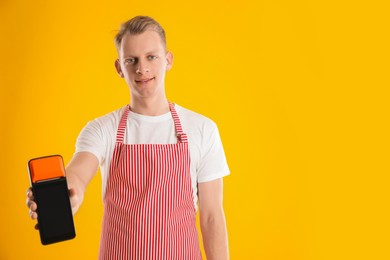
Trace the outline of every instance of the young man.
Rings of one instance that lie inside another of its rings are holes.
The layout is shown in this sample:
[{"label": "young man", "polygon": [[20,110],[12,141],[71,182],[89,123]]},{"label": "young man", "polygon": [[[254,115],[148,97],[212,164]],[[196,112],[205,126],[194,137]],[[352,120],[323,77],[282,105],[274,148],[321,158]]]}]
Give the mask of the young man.
[{"label": "young man", "polygon": [[[196,210],[199,202],[201,227],[207,259],[229,259],[227,232],[222,202],[223,191],[222,177],[228,175],[229,171],[217,127],[212,121],[201,115],[169,102],[166,97],[164,80],[166,72],[172,67],[173,57],[172,53],[166,50],[165,32],[157,22],[149,17],[137,16],[123,24],[115,39],[119,57],[114,63],[119,76],[124,78],[130,90],[130,105],[124,107],[92,121],[83,129],[78,138],[74,156],[66,168],[68,182],[73,213],[76,213],[82,202],[86,188],[100,166],[103,177],[103,189],[104,211],[99,259],[201,259],[195,220]],[[32,220],[37,218],[36,207],[31,190],[29,188],[27,202]]]}]

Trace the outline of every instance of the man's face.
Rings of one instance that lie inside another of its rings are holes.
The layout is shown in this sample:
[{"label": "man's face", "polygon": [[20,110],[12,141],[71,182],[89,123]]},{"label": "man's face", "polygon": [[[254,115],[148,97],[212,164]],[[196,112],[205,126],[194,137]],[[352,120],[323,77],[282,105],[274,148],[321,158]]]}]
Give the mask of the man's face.
[{"label": "man's face", "polygon": [[156,31],[148,30],[141,34],[135,35],[126,34],[122,39],[121,45],[119,49],[119,58],[115,63],[116,68],[119,75],[126,80],[131,92],[131,95],[135,98],[145,98],[162,96],[160,97],[165,97],[165,90],[164,85],[165,73],[171,68],[173,57],[171,53],[166,51],[159,35]]}]

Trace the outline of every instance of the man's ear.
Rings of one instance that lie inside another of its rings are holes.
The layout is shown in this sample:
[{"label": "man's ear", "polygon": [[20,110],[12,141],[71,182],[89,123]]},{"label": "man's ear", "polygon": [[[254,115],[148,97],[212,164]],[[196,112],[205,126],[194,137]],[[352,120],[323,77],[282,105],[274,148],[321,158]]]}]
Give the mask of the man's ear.
[{"label": "man's ear", "polygon": [[116,59],[115,62],[115,67],[118,74],[122,79],[124,76],[124,75],[121,69],[119,59]]},{"label": "man's ear", "polygon": [[166,55],[167,66],[166,67],[166,71],[168,71],[172,68],[173,62],[173,56],[172,52],[168,51]]}]

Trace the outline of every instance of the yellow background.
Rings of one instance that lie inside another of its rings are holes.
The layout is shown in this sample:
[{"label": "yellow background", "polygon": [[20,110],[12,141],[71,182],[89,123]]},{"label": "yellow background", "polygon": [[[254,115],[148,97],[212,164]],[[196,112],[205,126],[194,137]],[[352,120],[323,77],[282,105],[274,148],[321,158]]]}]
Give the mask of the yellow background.
[{"label": "yellow background", "polygon": [[168,46],[175,55],[174,68],[167,76],[166,88],[170,100],[209,117],[218,124],[232,174],[225,179],[225,206],[232,259],[390,259],[389,192],[389,10],[384,1],[251,1],[247,0],[191,1],[39,1],[1,0],[0,5],[0,48],[1,168],[0,259],[97,259],[102,211],[100,174],[95,177],[88,189],[83,206],[75,217],[77,236],[75,240],[43,247],[25,206],[25,192],[29,184],[26,165],[29,158],[60,153],[68,163],[73,154],[75,141],[82,127],[89,121],[128,103],[129,95],[125,82],[117,76],[113,66],[116,54],[112,39],[120,23],[136,15],[150,15],[160,22],[167,32]]}]

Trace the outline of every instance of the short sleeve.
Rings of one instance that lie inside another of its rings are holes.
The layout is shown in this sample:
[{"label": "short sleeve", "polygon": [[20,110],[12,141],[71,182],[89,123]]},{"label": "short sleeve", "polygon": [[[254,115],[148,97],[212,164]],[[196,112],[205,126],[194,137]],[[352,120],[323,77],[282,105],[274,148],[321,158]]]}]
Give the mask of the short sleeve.
[{"label": "short sleeve", "polygon": [[221,140],[217,126],[213,122],[210,127],[204,131],[202,141],[201,154],[201,158],[197,168],[197,178],[198,183],[206,182],[214,180],[225,176],[230,174]]},{"label": "short sleeve", "polygon": [[78,137],[76,143],[76,152],[89,152],[95,155],[98,159],[100,165],[104,159],[105,153],[106,140],[103,137],[102,130],[98,122],[95,120],[90,122],[83,128]]}]

